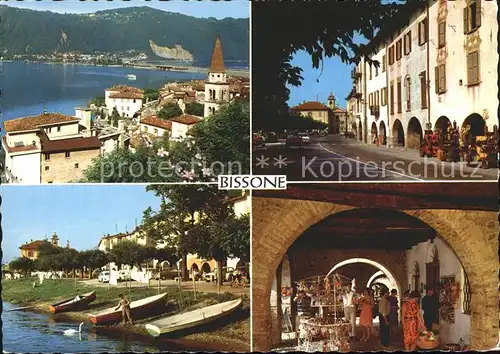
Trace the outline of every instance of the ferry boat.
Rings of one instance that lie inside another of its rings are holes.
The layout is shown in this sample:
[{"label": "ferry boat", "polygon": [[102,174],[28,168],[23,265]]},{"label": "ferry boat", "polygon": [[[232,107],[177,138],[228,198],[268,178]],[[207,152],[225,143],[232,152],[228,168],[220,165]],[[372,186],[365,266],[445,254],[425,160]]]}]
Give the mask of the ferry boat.
[{"label": "ferry boat", "polygon": [[130,80],[136,80],[137,76],[136,78],[136,75],[132,74],[127,74],[127,78]]}]

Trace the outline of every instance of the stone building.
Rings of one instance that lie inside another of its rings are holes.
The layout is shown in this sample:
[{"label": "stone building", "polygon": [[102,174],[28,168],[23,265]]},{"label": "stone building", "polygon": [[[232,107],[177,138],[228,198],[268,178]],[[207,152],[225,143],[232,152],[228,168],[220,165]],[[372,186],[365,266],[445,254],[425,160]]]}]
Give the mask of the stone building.
[{"label": "stone building", "polygon": [[215,43],[208,75],[208,79],[205,83],[204,110],[204,117],[207,117],[216,112],[222,104],[229,103],[230,99],[229,84],[227,80],[227,75],[223,57],[221,42],[220,37],[217,36]]},{"label": "stone building", "polygon": [[455,121],[459,128],[469,126],[473,136],[484,135],[485,127],[491,132],[497,123],[495,112],[498,105],[497,92],[497,37],[493,34],[498,32],[497,12],[498,4],[494,1],[466,0],[455,1],[407,2],[399,12],[376,36],[368,45],[373,51],[370,58],[379,62],[378,67],[362,60],[353,71],[354,91],[358,96],[356,109],[358,132],[361,126],[364,134],[357,134],[360,140],[370,143],[375,141],[372,137],[377,136],[389,146],[419,147],[425,130],[438,130],[442,132]]},{"label": "stone building", "polygon": [[[499,327],[498,288],[498,248],[497,201],[490,196],[497,194],[497,186],[494,182],[463,186],[459,190],[452,184],[333,185],[299,185],[290,187],[285,191],[254,191],[252,202],[253,233],[252,244],[252,301],[253,351],[269,351],[282,345],[284,308],[288,306],[293,323],[296,312],[293,303],[280,294],[283,286],[293,286],[294,282],[310,276],[326,275],[330,271],[358,272],[363,269],[364,277],[359,277],[359,287],[377,282],[396,288],[400,294],[406,290],[420,290],[430,288],[453,291],[452,302],[444,302],[440,314],[440,340],[442,344],[458,342],[461,337],[471,350],[486,350],[494,347],[498,340]],[[451,279],[451,285],[448,289],[442,283]]]}]

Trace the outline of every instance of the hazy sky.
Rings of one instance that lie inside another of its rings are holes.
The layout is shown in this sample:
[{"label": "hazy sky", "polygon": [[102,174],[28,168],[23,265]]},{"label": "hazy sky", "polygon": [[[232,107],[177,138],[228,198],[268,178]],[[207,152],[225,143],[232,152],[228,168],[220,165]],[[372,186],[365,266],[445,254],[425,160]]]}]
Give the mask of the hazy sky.
[{"label": "hazy sky", "polygon": [[150,206],[155,210],[159,209],[160,201],[152,192],[146,192],[144,185],[75,185],[53,186],[48,185],[40,186],[8,186],[2,185],[0,189],[2,200],[1,208],[3,237],[2,244],[3,257],[2,262],[9,262],[14,258],[19,257],[19,246],[31,240],[38,240],[51,237],[54,231],[58,234],[60,244],[65,245],[68,239],[72,247],[78,250],[90,249],[96,247],[103,234],[130,231],[134,230],[136,218],[139,225],[141,223],[143,211]]},{"label": "hazy sky", "polygon": [[147,6],[170,12],[175,12],[197,17],[213,17],[219,19],[228,17],[239,18],[249,18],[250,6],[248,0],[216,1],[195,1],[171,0],[167,1],[153,0],[131,0],[127,1],[123,0],[101,0],[97,1],[91,0],[66,0],[62,1],[46,0],[42,0],[38,1],[34,0],[16,1],[12,0],[0,0],[0,4],[3,4],[15,7],[62,13],[90,13],[102,10],[136,6]]}]

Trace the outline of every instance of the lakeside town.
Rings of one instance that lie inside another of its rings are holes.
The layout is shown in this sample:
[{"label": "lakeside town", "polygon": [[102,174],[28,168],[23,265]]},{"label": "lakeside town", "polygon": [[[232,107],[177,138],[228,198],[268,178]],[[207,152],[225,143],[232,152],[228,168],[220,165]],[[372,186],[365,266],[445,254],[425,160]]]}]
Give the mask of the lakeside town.
[{"label": "lakeside town", "polygon": [[[141,223],[131,231],[103,235],[93,248],[75,250],[69,240],[72,236],[54,233],[49,237],[28,240],[18,245],[19,255],[9,263],[2,265],[2,300],[9,303],[9,313],[35,311],[69,323],[84,323],[89,333],[109,328],[136,335],[139,342],[159,337],[155,345],[167,349],[173,340],[177,345],[200,350],[249,351],[249,300],[250,278],[249,248],[250,236],[249,226],[250,196],[246,191],[223,192],[209,186],[199,188],[185,185],[173,186],[149,186],[146,191],[168,201],[168,205],[156,210],[146,209]],[[111,307],[119,302],[122,293],[129,303],[127,312]],[[195,198],[197,205],[192,207],[193,213],[182,211]],[[84,193],[96,193],[92,188],[83,186]],[[214,227],[220,230],[217,234],[210,232]],[[218,214],[219,220],[212,219],[214,212]]]},{"label": "lakeside town", "polygon": [[[116,85],[105,90],[103,97],[90,99],[88,107],[76,107],[74,116],[66,115],[48,111],[36,116],[18,118],[4,122],[4,135],[2,139],[2,146],[4,154],[4,167],[3,182],[29,184],[79,182],[77,181],[106,182],[101,176],[92,175],[92,169],[99,170],[105,158],[111,159],[112,153],[117,154],[122,151],[128,151],[133,154],[142,148],[158,147],[150,155],[163,151],[167,154],[173,145],[188,144],[196,125],[204,126],[206,130],[210,130],[210,124],[217,125],[216,113],[223,106],[227,116],[232,109],[242,113],[241,107],[248,104],[250,87],[249,78],[241,76],[228,76],[223,57],[221,39],[216,37],[206,81],[194,80],[187,82],[169,82],[157,90],[146,90],[129,85]],[[248,132],[243,136],[235,136],[244,143],[247,139]],[[183,172],[183,176],[191,177],[193,173],[191,169]],[[139,182],[148,182],[147,176],[141,176]],[[205,139],[210,140],[210,136],[200,133]],[[135,75],[129,75],[129,80],[135,80]],[[225,119],[219,114],[219,120]]]}]

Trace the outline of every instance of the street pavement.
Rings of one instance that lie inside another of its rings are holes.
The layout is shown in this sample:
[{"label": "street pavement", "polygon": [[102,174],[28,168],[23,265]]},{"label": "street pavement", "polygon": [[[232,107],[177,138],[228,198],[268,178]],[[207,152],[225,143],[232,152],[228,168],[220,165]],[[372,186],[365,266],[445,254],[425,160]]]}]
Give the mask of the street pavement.
[{"label": "street pavement", "polygon": [[354,139],[350,139],[337,135],[321,136],[311,136],[311,142],[300,148],[286,148],[284,142],[268,144],[262,148],[254,149],[252,158],[253,174],[262,175],[287,175],[287,181],[328,181],[332,182],[391,181],[408,181],[419,182],[423,181],[456,180],[497,181],[498,177],[498,168],[483,169],[475,166],[467,167],[465,162],[452,163],[440,161],[436,158],[423,158],[419,156],[419,151],[415,149],[407,149],[400,147],[377,146],[360,143]]},{"label": "street pavement", "polygon": [[[217,293],[218,289],[216,283],[203,281],[196,281],[196,291],[204,293]],[[249,296],[250,288],[248,287],[232,287],[229,285],[222,285],[220,289],[221,294],[226,292],[241,296],[241,295],[245,295]],[[80,281],[88,286],[103,287],[117,287],[124,288],[128,285],[124,282],[119,282],[118,285],[108,285],[108,283],[100,283],[96,278],[91,280]],[[176,280],[161,280],[161,287],[166,287],[179,286]],[[193,281],[184,281],[181,288],[185,291],[193,291]],[[133,281],[128,283],[130,287],[137,288],[148,288],[148,284]],[[158,280],[151,280],[149,286],[150,288],[158,288]]]}]

